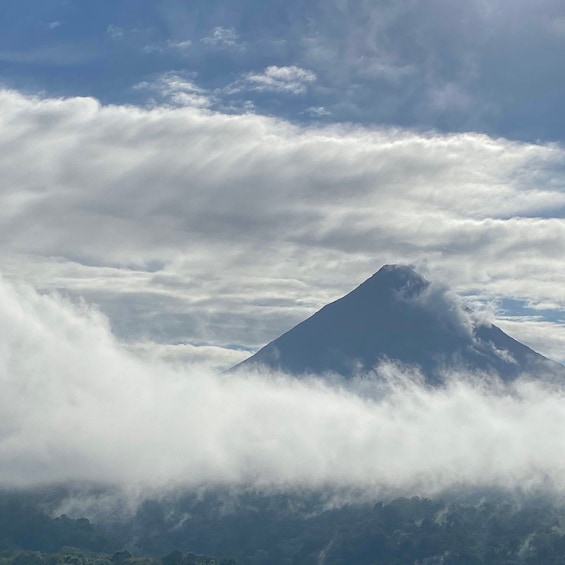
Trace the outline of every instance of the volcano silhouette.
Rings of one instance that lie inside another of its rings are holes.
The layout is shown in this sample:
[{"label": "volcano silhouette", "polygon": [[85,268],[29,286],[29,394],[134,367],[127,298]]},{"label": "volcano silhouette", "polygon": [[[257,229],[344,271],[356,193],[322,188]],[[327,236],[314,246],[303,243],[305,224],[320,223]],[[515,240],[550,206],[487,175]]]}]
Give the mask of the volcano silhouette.
[{"label": "volcano silhouette", "polygon": [[371,370],[384,361],[393,361],[419,369],[430,384],[440,383],[443,376],[454,369],[495,375],[507,381],[524,374],[565,378],[565,367],[544,357],[511,337],[493,324],[477,321],[470,310],[462,307],[443,290],[432,285],[411,267],[403,265],[385,265],[374,275],[347,295],[325,307],[261,349],[250,358],[236,366],[234,370],[263,367],[296,375],[334,373],[348,378]]}]

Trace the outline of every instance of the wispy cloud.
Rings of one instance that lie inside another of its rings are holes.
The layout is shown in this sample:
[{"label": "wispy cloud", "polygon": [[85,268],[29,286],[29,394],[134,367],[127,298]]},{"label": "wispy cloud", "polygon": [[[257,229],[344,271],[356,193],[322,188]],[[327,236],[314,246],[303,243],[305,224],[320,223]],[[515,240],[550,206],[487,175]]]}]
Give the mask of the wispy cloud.
[{"label": "wispy cloud", "polygon": [[326,108],[322,106],[314,106],[307,108],[303,113],[313,117],[320,118],[330,116],[331,116],[331,112]]},{"label": "wispy cloud", "polygon": [[167,43],[167,46],[172,49],[183,51],[187,49],[192,45],[192,41],[190,40],[176,41],[170,41],[170,39]]},{"label": "wispy cloud", "polygon": [[120,40],[124,38],[126,34],[126,30],[125,29],[121,27],[116,25],[111,24],[107,26],[106,31],[107,35],[114,40]]},{"label": "wispy cloud", "polygon": [[178,41],[174,41],[170,40],[164,43],[154,43],[143,46],[143,51],[146,53],[164,53],[168,51],[175,51],[181,54],[185,54],[189,50],[192,45],[192,41],[187,39],[187,40]]},{"label": "wispy cloud", "polygon": [[278,92],[294,94],[302,94],[306,92],[308,85],[316,81],[316,75],[312,71],[295,66],[280,67],[278,66],[270,66],[260,73],[247,73],[239,80],[226,88],[226,92],[231,93],[239,92],[247,90],[263,92],[267,91],[272,92]]},{"label": "wispy cloud", "polygon": [[161,361],[165,361],[173,366],[180,367],[190,367],[195,368],[200,367],[204,370],[222,370],[236,365],[250,356],[251,352],[244,350],[212,345],[195,345],[186,343],[176,344],[156,344],[148,340],[147,342],[136,342],[128,345],[126,349],[150,363],[157,363]]},{"label": "wispy cloud", "polygon": [[239,37],[234,28],[227,28],[219,26],[212,29],[210,36],[202,37],[201,42],[207,45],[217,48],[229,49],[230,48],[241,48],[241,45],[239,41]]},{"label": "wispy cloud", "polygon": [[159,103],[166,103],[180,107],[187,107],[206,108],[212,106],[212,101],[211,94],[191,81],[192,75],[182,75],[172,72],[168,72],[160,76],[155,80],[151,82],[145,81],[137,84],[134,88],[138,90],[147,90],[153,92],[157,97]]}]

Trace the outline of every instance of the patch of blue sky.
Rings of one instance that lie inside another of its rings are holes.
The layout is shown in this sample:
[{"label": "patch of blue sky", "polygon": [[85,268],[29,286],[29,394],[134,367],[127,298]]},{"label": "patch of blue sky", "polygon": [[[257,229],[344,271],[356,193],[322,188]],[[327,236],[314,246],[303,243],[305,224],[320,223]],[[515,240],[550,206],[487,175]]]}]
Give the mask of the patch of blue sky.
[{"label": "patch of blue sky", "polygon": [[536,305],[524,300],[512,298],[504,298],[496,302],[502,316],[528,317],[538,317],[550,322],[565,323],[565,310],[558,309],[553,304],[550,308],[543,305]]}]

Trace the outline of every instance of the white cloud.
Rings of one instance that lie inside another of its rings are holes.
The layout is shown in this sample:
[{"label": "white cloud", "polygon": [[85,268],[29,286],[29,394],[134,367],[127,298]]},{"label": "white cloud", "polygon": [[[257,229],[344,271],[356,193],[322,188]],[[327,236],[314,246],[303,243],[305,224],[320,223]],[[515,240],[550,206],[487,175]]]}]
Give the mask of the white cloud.
[{"label": "white cloud", "polygon": [[[58,288],[74,296],[83,295],[103,307],[120,338],[130,342],[206,344],[223,348],[258,348],[328,302],[350,290],[387,262],[417,263],[427,276],[451,284],[456,290],[495,299],[503,296],[564,307],[561,259],[565,250],[565,221],[550,211],[564,208],[562,147],[520,143],[473,133],[445,135],[398,130],[342,127],[295,127],[286,122],[253,114],[229,115],[208,110],[212,95],[193,84],[193,77],[168,74],[146,86],[168,104],[150,110],[124,106],[104,106],[89,98],[39,99],[4,90],[0,92],[0,176],[0,253],[5,276],[32,281],[39,288]],[[536,326],[538,344],[550,328]]]},{"label": "white cloud", "polygon": [[201,40],[204,44],[219,48],[240,48],[239,37],[234,28],[227,28],[219,26],[213,29],[210,35],[203,38]]},{"label": "white cloud", "polygon": [[278,66],[269,66],[261,73],[248,73],[240,80],[226,88],[226,92],[230,93],[248,90],[262,91],[283,92],[294,94],[301,94],[306,92],[308,85],[312,83],[316,80],[316,75],[311,71],[295,66],[280,67]]},{"label": "white cloud", "polygon": [[192,82],[190,74],[188,77],[172,72],[168,72],[163,74],[152,82],[141,82],[134,87],[139,90],[143,89],[152,91],[158,96],[160,103],[165,102],[180,107],[187,107],[206,108],[212,105],[211,95],[204,89]]},{"label": "white cloud", "polygon": [[182,41],[168,41],[167,44],[170,48],[175,49],[181,51],[183,51],[187,49],[192,45],[192,41],[190,40],[184,40]]},{"label": "white cloud", "polygon": [[326,109],[325,107],[321,106],[317,106],[315,107],[311,107],[307,108],[304,112],[304,114],[319,118],[326,117],[331,115],[331,112]]},{"label": "white cloud", "polygon": [[126,32],[125,32],[124,28],[121,27],[116,25],[111,24],[106,27],[106,32],[111,38],[115,40],[119,40],[124,38]]},{"label": "white cloud", "polygon": [[160,53],[164,51],[164,49],[161,45],[155,44],[148,44],[150,45],[145,45],[142,49],[144,53],[148,54],[155,53]]},{"label": "white cloud", "polygon": [[155,53],[162,53],[166,51],[175,51],[180,54],[185,54],[189,50],[192,45],[192,40],[174,41],[170,40],[165,43],[160,44],[156,43],[146,45],[142,48],[143,52],[148,54]]},{"label": "white cloud", "polygon": [[216,346],[184,344],[156,344],[152,342],[141,342],[128,345],[128,349],[135,354],[151,361],[160,360],[176,366],[193,367],[202,366],[206,369],[219,370],[232,367],[248,358],[251,355],[249,351],[231,349]]},{"label": "white cloud", "polygon": [[226,483],[267,487],[317,487],[329,485],[405,493],[431,494],[455,487],[496,487],[565,492],[565,463],[560,432],[565,424],[564,390],[526,382],[509,389],[454,378],[451,386],[437,391],[420,387],[410,376],[391,365],[380,368],[380,382],[365,378],[347,388],[339,384],[291,380],[280,375],[218,375],[196,368],[179,369],[168,364],[136,358],[124,350],[111,335],[104,317],[87,306],[72,306],[60,297],[37,294],[32,288],[0,282],[0,327],[9,328],[0,342],[0,407],[3,422],[0,438],[0,486],[24,486],[69,480],[124,485],[132,488],[173,487]]},{"label": "white cloud", "polygon": [[534,316],[512,317],[506,316],[498,319],[498,325],[505,331],[523,343],[527,343],[535,350],[550,358],[565,364],[565,325],[561,323],[546,321],[540,316]]}]

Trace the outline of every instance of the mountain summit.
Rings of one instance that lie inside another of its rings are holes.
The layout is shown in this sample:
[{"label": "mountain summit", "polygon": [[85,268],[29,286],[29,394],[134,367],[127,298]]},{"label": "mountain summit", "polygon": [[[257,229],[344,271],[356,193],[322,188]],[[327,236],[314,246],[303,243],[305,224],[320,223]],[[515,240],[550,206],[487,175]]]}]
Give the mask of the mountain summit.
[{"label": "mountain summit", "polygon": [[370,370],[386,359],[418,367],[430,384],[440,383],[442,373],[454,369],[485,372],[498,375],[505,380],[511,380],[524,373],[545,374],[557,373],[565,375],[565,368],[535,352],[506,334],[495,325],[475,320],[470,310],[461,307],[444,289],[435,287],[411,267],[403,265],[385,265],[369,279],[344,297],[324,307],[312,316],[264,347],[235,369],[263,366],[296,375],[334,373],[348,377]]}]

